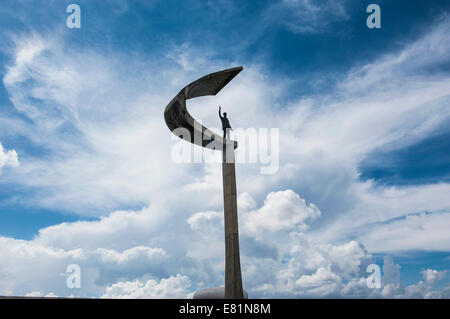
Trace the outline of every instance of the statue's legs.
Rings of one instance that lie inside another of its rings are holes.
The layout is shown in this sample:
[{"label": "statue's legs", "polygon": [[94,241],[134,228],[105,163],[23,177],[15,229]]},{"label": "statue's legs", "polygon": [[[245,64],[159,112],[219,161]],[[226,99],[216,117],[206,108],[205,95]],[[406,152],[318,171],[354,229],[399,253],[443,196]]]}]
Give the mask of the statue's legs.
[{"label": "statue's legs", "polygon": [[223,130],[223,139],[225,143],[226,139],[230,139],[230,128],[227,128]]}]

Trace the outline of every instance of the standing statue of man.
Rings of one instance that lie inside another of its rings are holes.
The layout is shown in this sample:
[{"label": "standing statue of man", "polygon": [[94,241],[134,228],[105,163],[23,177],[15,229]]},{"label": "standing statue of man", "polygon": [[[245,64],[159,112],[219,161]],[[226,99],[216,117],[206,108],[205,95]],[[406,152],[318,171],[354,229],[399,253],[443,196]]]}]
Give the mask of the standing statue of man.
[{"label": "standing statue of man", "polygon": [[229,140],[230,134],[230,128],[232,131],[232,128],[227,117],[227,113],[225,111],[222,117],[221,110],[221,106],[219,106],[219,116],[221,120],[222,124],[223,133],[223,137],[224,141],[227,137]]}]

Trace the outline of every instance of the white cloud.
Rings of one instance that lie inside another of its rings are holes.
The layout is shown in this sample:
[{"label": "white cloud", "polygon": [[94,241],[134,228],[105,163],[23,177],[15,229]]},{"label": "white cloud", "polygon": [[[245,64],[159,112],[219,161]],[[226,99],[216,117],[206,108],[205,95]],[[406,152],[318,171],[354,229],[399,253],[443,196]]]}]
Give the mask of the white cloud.
[{"label": "white cloud", "polygon": [[[49,156],[44,159],[28,156],[14,179],[29,187],[37,187],[42,190],[33,200],[43,206],[63,208],[70,202],[72,209],[80,211],[85,210],[89,214],[114,208],[123,203],[137,205],[148,204],[150,197],[165,184],[170,185],[182,168],[170,164],[170,133],[164,125],[162,111],[173,91],[172,87],[160,87],[161,76],[157,79],[144,74],[138,61],[132,73],[140,72],[146,80],[125,80],[118,65],[124,65],[121,59],[112,55],[107,58],[95,52],[68,52],[62,41],[57,41],[52,37],[45,38],[36,34],[31,38],[18,39],[14,65],[9,65],[3,81],[14,107],[33,122],[19,133],[26,136],[36,147],[47,150]],[[157,73],[158,63],[148,63],[145,68],[150,73]],[[141,93],[136,95],[136,89]]]},{"label": "white cloud", "polygon": [[[404,288],[404,292],[403,297],[409,298],[424,299],[429,299],[448,298],[448,292],[450,288],[450,284],[443,288],[439,289],[433,288],[433,282],[426,282],[420,281],[415,284],[410,285]],[[434,270],[430,270],[435,272],[442,273],[441,272]]]},{"label": "white cloud", "polygon": [[285,190],[287,191],[272,192],[268,194],[263,206],[260,209],[246,213],[242,217],[245,223],[244,230],[255,235],[263,236],[266,231],[272,232],[283,231],[290,231],[295,230],[304,231],[308,229],[309,224],[319,217],[321,214],[320,210],[313,204],[307,205],[304,199],[300,198],[296,193],[291,190]]},{"label": "white cloud", "polygon": [[395,264],[392,258],[393,257],[386,256],[385,258],[384,256],[383,275],[383,283],[386,287],[388,285],[392,285],[396,286],[400,284],[400,271],[401,267],[400,266]]},{"label": "white cloud", "polygon": [[40,291],[33,291],[24,295],[26,297],[57,297],[56,295],[51,292],[44,296]]},{"label": "white cloud", "polygon": [[[288,244],[291,250],[283,255],[288,259],[288,263],[277,271],[277,282],[273,291],[277,292],[283,296],[294,297],[296,296],[311,297],[336,296],[341,295],[346,282],[366,275],[361,273],[364,269],[364,265],[368,264],[371,257],[358,242],[349,242],[342,245],[334,245],[318,242],[311,239],[306,235],[297,235],[292,236],[292,241]],[[313,285],[316,281],[317,286]]]},{"label": "white cloud", "polygon": [[144,299],[152,299],[173,298],[178,299],[187,297],[190,285],[190,281],[186,276],[176,275],[165,279],[161,279],[159,283],[154,280],[149,280],[144,283],[138,281],[128,282],[119,282],[111,286],[106,288],[106,292],[101,298]]},{"label": "white cloud", "polygon": [[114,250],[102,248],[98,248],[97,251],[100,253],[102,261],[106,262],[110,262],[119,264],[130,263],[137,263],[141,262],[138,257],[143,257],[146,259],[163,259],[167,256],[164,250],[157,248],[152,248],[141,246],[137,246],[126,250],[120,253]]},{"label": "white cloud", "polygon": [[322,296],[326,296],[336,292],[339,290],[341,282],[341,278],[337,275],[332,272],[329,268],[324,268],[322,267],[317,269],[315,273],[311,275],[303,275],[295,282],[296,286],[303,290],[306,295]]},{"label": "white cloud", "polygon": [[42,293],[38,291],[35,291],[25,294],[25,297],[42,297]]},{"label": "white cloud", "polygon": [[445,277],[446,271],[440,271],[432,269],[426,269],[421,272],[426,283],[431,284],[433,284],[437,282],[442,280]]},{"label": "white cloud", "polygon": [[433,251],[450,251],[450,244],[449,246],[450,236],[448,230],[450,226],[450,214],[447,212],[443,213],[428,214],[424,213],[413,215],[409,215],[403,218],[394,220],[383,224],[375,224],[374,226],[366,228],[359,237],[359,240],[365,244],[370,251],[375,252],[400,251],[403,250],[413,250],[419,248]]},{"label": "white cloud", "polygon": [[39,35],[33,33],[33,35],[20,41],[16,42],[14,66],[10,68],[6,74],[3,79],[4,83],[8,84],[12,84],[23,81],[28,73],[32,71],[28,68],[32,64],[33,60],[46,49],[46,44]]},{"label": "white cloud", "polygon": [[[38,145],[49,148],[51,156],[44,161],[36,158],[28,158],[13,181],[42,191],[27,200],[47,207],[73,210],[81,214],[100,214],[117,207],[143,205],[166,198],[168,202],[180,186],[192,200],[178,206],[194,205],[193,210],[204,211],[221,204],[220,167],[213,164],[204,165],[205,178],[198,179],[198,167],[194,165],[176,165],[170,161],[170,150],[174,143],[162,119],[162,109],[178,89],[197,77],[190,71],[183,71],[169,63],[164,71],[158,62],[136,60],[132,63],[123,63],[120,56],[105,56],[91,50],[80,53],[68,53],[61,42],[39,39],[38,43],[45,42],[45,55],[37,53],[26,63],[10,65],[7,75],[19,72],[23,81],[3,80],[17,109],[38,99],[39,108],[32,112],[25,111],[24,115],[43,119],[42,124],[25,134]],[[408,204],[406,193],[410,193],[420,207],[439,206],[438,202],[427,200],[425,192],[432,193],[432,186],[419,186],[420,196],[414,196],[414,188],[402,187],[395,196],[388,188],[392,201],[385,201],[386,189],[358,181],[358,163],[375,149],[408,145],[425,137],[449,117],[445,100],[449,94],[446,75],[434,78],[424,74],[411,77],[408,71],[417,70],[417,56],[431,56],[435,64],[446,60],[436,45],[427,46],[422,43],[445,42],[448,21],[444,21],[429,34],[395,55],[385,56],[367,66],[355,67],[336,90],[326,95],[309,97],[288,105],[282,114],[272,107],[283,93],[284,82],[271,83],[260,67],[249,65],[218,97],[190,101],[190,112],[209,126],[217,122],[216,112],[211,112],[211,104],[226,104],[228,112],[237,126],[281,127],[280,172],[272,176],[260,176],[257,164],[242,164],[238,168],[239,189],[249,193],[259,201],[269,192],[283,185],[304,192],[308,199],[319,205],[327,220],[346,212],[352,225],[371,221],[385,210],[383,220],[411,212],[406,209],[401,212],[395,207]],[[201,57],[192,61],[196,70],[216,70],[231,64],[206,58],[188,45],[185,53]],[[145,64],[155,77],[147,77],[140,70]],[[58,128],[74,127],[70,134],[60,134]],[[390,80],[400,83],[394,90],[385,86]],[[375,214],[366,212],[373,202],[378,203]],[[123,74],[135,75],[124,82]],[[374,79],[375,74],[384,74],[382,79]],[[449,206],[449,202],[441,202],[440,207]],[[420,67],[432,62],[420,61]],[[203,206],[198,203],[200,190]],[[363,86],[365,82],[370,86],[370,90]],[[118,70],[112,65],[123,65]],[[180,61],[176,54],[173,59]]]},{"label": "white cloud", "polygon": [[[186,229],[173,225],[164,228],[164,222],[155,227],[155,220],[141,216],[159,216],[150,209],[136,212],[114,212],[98,221],[66,223],[42,229],[37,237],[29,241],[0,237],[0,295],[46,295],[118,298],[189,298],[195,290],[223,285],[223,255],[224,251],[223,234],[223,213],[213,211],[196,213],[181,220]],[[428,269],[422,272],[427,284],[419,283],[403,288],[399,283],[399,267],[389,258],[385,258],[383,269],[383,289],[371,290],[366,285],[366,267],[371,261],[371,256],[362,245],[353,240],[339,245],[320,242],[312,238],[309,234],[296,228],[286,229],[282,235],[277,228],[265,229],[262,237],[245,230],[249,221],[241,218],[241,260],[245,288],[252,297],[391,297],[417,296],[419,290],[423,297],[440,296],[445,292],[433,288],[433,284],[443,277],[444,272]],[[66,267],[70,264],[78,264],[81,269],[81,290],[68,289],[66,285]],[[305,207],[299,196],[291,191],[284,191],[296,205],[280,205],[278,218],[283,219],[284,214],[292,209]],[[272,247],[278,252],[272,255],[256,253],[258,244],[265,252]],[[246,195],[246,202],[254,201]]]},{"label": "white cloud", "polygon": [[209,233],[207,232],[215,231],[218,224],[217,220],[222,220],[223,214],[219,212],[210,211],[208,212],[203,212],[197,213],[189,218],[186,222],[190,225],[191,229],[195,231]]},{"label": "white cloud", "polygon": [[278,3],[270,7],[268,15],[276,16],[278,21],[282,21],[293,33],[301,33],[312,34],[324,32],[329,30],[330,26],[336,23],[348,20],[349,16],[346,6],[346,1],[340,0],[333,1],[331,0],[283,0]]},{"label": "white cloud", "polygon": [[15,167],[19,166],[19,161],[18,156],[15,150],[11,150],[5,151],[2,144],[0,142],[0,174],[3,167],[11,166],[9,167]]}]

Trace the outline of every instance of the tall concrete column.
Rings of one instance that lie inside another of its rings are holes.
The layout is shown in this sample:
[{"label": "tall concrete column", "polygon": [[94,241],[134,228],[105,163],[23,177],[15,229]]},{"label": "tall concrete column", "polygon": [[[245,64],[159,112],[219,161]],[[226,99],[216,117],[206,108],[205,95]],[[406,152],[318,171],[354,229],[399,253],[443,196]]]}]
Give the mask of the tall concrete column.
[{"label": "tall concrete column", "polygon": [[237,201],[236,180],[234,154],[234,148],[231,146],[224,150],[222,167],[223,181],[224,207],[225,241],[225,299],[243,299],[244,297],[243,292],[240,260],[238,226]]}]

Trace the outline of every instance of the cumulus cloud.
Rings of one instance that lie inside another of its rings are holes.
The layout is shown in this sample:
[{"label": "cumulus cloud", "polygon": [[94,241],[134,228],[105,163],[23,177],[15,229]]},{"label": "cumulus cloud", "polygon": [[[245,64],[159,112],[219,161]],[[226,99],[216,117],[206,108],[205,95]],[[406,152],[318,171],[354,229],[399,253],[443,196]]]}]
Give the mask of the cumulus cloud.
[{"label": "cumulus cloud", "polygon": [[131,299],[154,299],[171,298],[178,299],[187,297],[190,285],[190,282],[187,276],[176,275],[168,278],[162,279],[158,282],[154,280],[149,280],[144,283],[138,281],[128,282],[119,282],[106,288],[106,293],[101,297],[104,298]]},{"label": "cumulus cloud", "polygon": [[436,276],[442,277],[440,276],[447,271],[441,271],[429,269],[421,272],[426,282],[421,281],[404,287],[400,282],[399,278],[400,274],[400,266],[395,264],[391,257],[387,256],[384,260],[382,282],[381,288],[369,289],[367,286],[365,278],[355,279],[351,280],[342,290],[342,295],[348,297],[355,297],[364,295],[367,298],[421,298],[447,298],[446,295],[450,286],[449,284],[443,288],[438,288],[433,285],[438,281],[426,281],[427,275],[430,274],[440,274]]},{"label": "cumulus cloud", "polygon": [[[150,210],[122,213],[114,212],[98,221],[73,222],[45,228],[33,239],[29,241],[0,237],[0,295],[73,296],[116,298],[189,298],[195,290],[223,285],[224,253],[223,212],[210,211],[195,213],[180,220],[186,227],[181,233],[173,233],[162,224],[152,225],[156,221],[139,215],[150,215]],[[404,287],[399,283],[400,267],[389,257],[384,259],[382,289],[369,289],[366,282],[366,267],[373,261],[370,253],[356,240],[337,245],[314,240],[306,230],[298,227],[285,228],[282,235],[277,227],[264,229],[264,236],[258,236],[247,229],[252,220],[241,218],[241,256],[244,285],[251,297],[347,297],[368,298],[417,297],[440,297],[445,291],[433,288],[434,284],[443,278],[445,271],[427,269],[422,272],[425,281]],[[305,209],[306,205],[299,195],[290,190],[281,192],[293,203],[278,206],[279,213],[272,216],[272,223],[279,224],[292,209]],[[77,290],[67,288],[66,280],[69,275],[65,270],[69,264],[78,264],[81,270],[81,288]],[[270,193],[262,207],[256,209],[251,205],[248,214],[261,210],[273,197]],[[246,203],[255,201],[245,195]],[[140,229],[148,229],[146,234]]]},{"label": "cumulus cloud", "polygon": [[332,272],[329,268],[324,268],[322,267],[317,269],[315,273],[311,275],[304,275],[299,278],[294,284],[298,287],[308,295],[318,296],[319,297],[324,296],[328,296],[338,291],[341,282],[341,278],[337,275]]},{"label": "cumulus cloud", "polygon": [[383,271],[384,275],[383,277],[383,281],[385,285],[399,285],[400,283],[400,266],[395,264],[391,256],[385,256],[384,259]]},{"label": "cumulus cloud", "polygon": [[[162,223],[153,228],[154,219],[140,217],[151,215],[147,210],[138,212],[116,212],[98,221],[91,221],[67,223],[42,229],[37,237],[30,241],[17,240],[10,238],[0,238],[0,261],[2,294],[25,294],[31,291],[39,291],[43,296],[52,293],[62,296],[74,295],[91,296],[101,295],[108,298],[161,298],[172,297],[183,298],[198,288],[218,286],[223,282],[223,212],[198,212],[183,220],[188,228],[181,234],[174,234],[169,231],[161,232]],[[342,282],[357,274],[361,265],[361,260],[369,256],[356,241],[338,246],[314,242],[304,233],[295,228],[285,230],[290,238],[284,246],[272,241],[273,236],[280,231],[276,228],[265,229],[267,237],[258,239],[250,232],[245,231],[248,222],[243,219],[241,224],[243,228],[241,242],[246,249],[242,249],[243,270],[246,289],[256,295],[265,296],[275,296],[280,293],[291,296],[322,295],[339,292]],[[304,201],[292,191],[281,192],[294,203],[278,206],[279,212],[273,218],[273,223],[279,223],[289,211],[297,205],[302,209],[306,207]],[[66,266],[75,263],[81,267],[81,289],[76,291],[66,288]],[[261,251],[266,251],[265,247],[279,250],[273,255],[255,254],[254,245],[261,245]],[[314,282],[329,283],[326,287],[321,288],[314,286]],[[245,195],[246,202],[255,201]],[[140,228],[148,230],[144,237]],[[269,193],[266,199],[273,198]]]},{"label": "cumulus cloud", "polygon": [[430,269],[426,269],[421,272],[426,283],[429,284],[433,284],[441,280],[445,277],[446,273],[446,271],[441,271]]},{"label": "cumulus cloud", "polygon": [[305,231],[311,222],[318,218],[321,214],[320,210],[313,204],[307,205],[305,200],[299,197],[300,196],[291,190],[273,192],[269,193],[262,207],[256,211],[249,212],[243,215],[245,226],[245,230],[251,233],[263,235],[267,230],[271,232],[296,230],[301,231]]},{"label": "cumulus cloud", "polygon": [[448,298],[448,292],[450,288],[450,284],[444,287],[445,288],[437,289],[433,286],[445,277],[447,270],[441,271],[436,270],[432,269],[424,269],[421,273],[425,281],[420,281],[415,284],[410,285],[404,288],[404,296],[408,298],[421,298],[431,299],[444,298]]}]

